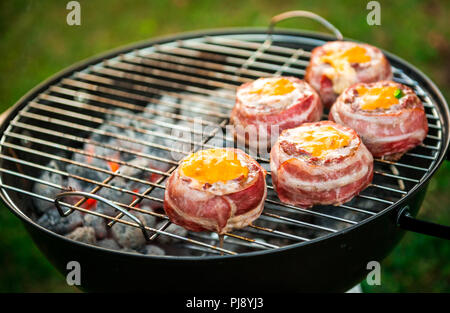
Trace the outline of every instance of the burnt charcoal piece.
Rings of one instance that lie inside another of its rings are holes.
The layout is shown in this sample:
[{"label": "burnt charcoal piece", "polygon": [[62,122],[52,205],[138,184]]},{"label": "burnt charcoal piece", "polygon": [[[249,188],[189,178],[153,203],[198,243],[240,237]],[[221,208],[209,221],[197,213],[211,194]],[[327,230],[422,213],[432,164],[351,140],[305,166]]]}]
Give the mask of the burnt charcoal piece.
[{"label": "burnt charcoal piece", "polygon": [[[111,129],[110,131],[120,134],[120,138],[110,138],[108,143],[119,147],[123,149],[127,150],[156,155],[163,157],[167,157],[167,152],[149,146],[148,143],[152,143],[169,147],[163,134],[168,131],[168,129],[150,122],[146,119],[153,121],[158,121],[164,123],[173,123],[171,118],[164,117],[147,112],[140,113],[145,119],[138,118],[135,114],[137,113],[121,109],[114,110],[119,114],[117,115],[108,115],[107,119],[123,127],[118,128],[115,130]],[[136,157],[133,153],[123,152],[119,155],[121,159],[128,162]],[[161,111],[168,113],[173,113],[175,109],[169,107],[161,106]],[[149,104],[148,107],[155,109],[155,105]],[[126,114],[132,114],[134,118],[130,118],[130,116],[123,116]],[[98,141],[98,136],[91,138],[94,140]],[[154,132],[162,135],[153,134],[152,132]],[[109,128],[112,126],[103,126]]]},{"label": "burnt charcoal piece", "polygon": [[46,211],[37,221],[39,225],[52,231],[56,233],[64,235],[72,231],[79,226],[83,225],[83,217],[79,211],[75,211],[66,217],[61,217],[58,212],[56,208]]},{"label": "burnt charcoal piece", "polygon": [[149,214],[137,213],[142,221],[143,218],[145,225],[151,228],[156,228],[157,222],[157,217],[154,216]]},{"label": "burnt charcoal piece", "polygon": [[155,245],[147,245],[142,249],[139,251],[143,253],[144,254],[149,255],[153,255],[158,256],[165,255],[165,251],[161,248]]},{"label": "burnt charcoal piece", "polygon": [[113,140],[117,139],[107,134],[121,134],[121,129],[115,126],[107,124],[103,124],[97,129],[102,133],[95,133],[89,138],[92,140],[101,143],[106,144]]},{"label": "burnt charcoal piece", "polygon": [[[120,171],[122,175],[131,177],[147,181],[151,179],[154,174],[146,169],[154,168],[155,161],[147,158],[142,158],[138,157],[140,158],[135,158],[127,163],[133,166],[126,166],[128,165],[121,166]],[[135,185],[139,183],[131,181],[129,182]],[[139,166],[141,168],[135,168]]]},{"label": "burnt charcoal piece", "polygon": [[[33,192],[39,195],[50,198],[50,199],[54,199],[57,194],[62,192],[65,190],[42,184],[36,182],[33,186]],[[59,174],[48,171],[43,171],[39,178],[44,181],[50,182],[54,184],[59,185],[62,187],[66,185],[66,178]],[[38,213],[42,214],[50,208],[54,208],[53,202],[46,201],[33,197],[33,203]],[[58,170],[60,169],[56,161],[53,160],[48,163],[48,167]]]},{"label": "burnt charcoal piece", "polygon": [[[223,104],[223,99],[212,96],[196,96],[202,98],[203,101],[197,101],[194,99],[182,99],[180,103],[183,107],[180,111],[180,115],[190,118],[192,120],[177,120],[177,125],[182,127],[187,130],[183,130],[174,128],[170,131],[172,136],[185,139],[190,138],[191,143],[187,143],[180,141],[174,141],[174,149],[189,153],[192,148],[191,144],[199,145],[204,139],[215,131],[216,131],[215,137],[208,141],[208,145],[213,145],[221,148],[226,142],[223,141],[225,134],[220,131],[217,133],[217,126],[201,124],[200,122],[210,122],[216,124],[220,124],[229,114],[231,109],[228,106],[233,104]],[[173,159],[179,160],[186,156],[185,154],[173,152],[172,155]],[[227,91],[218,89],[217,91],[227,93]]]},{"label": "burnt charcoal piece", "polygon": [[169,116],[172,114],[179,114],[179,110],[175,106],[180,102],[179,99],[170,96],[164,95],[158,101],[162,103],[150,103],[146,106],[146,110],[142,114],[145,118],[150,119],[154,121],[157,121],[163,124],[174,124],[175,122],[174,117]]},{"label": "burnt charcoal piece", "polygon": [[186,107],[180,110],[180,114],[184,116],[196,119],[200,119],[204,121],[207,121],[218,124],[224,119],[223,114],[227,113],[227,109],[219,107],[218,103],[216,108],[213,104],[200,102],[196,102],[185,100],[181,103]]},{"label": "burnt charcoal piece", "polygon": [[[91,181],[101,182],[110,175],[99,170],[93,169],[86,167],[89,166],[103,170],[111,171],[108,161],[90,156],[87,156],[82,154],[74,153],[72,160],[86,166],[81,166],[73,164],[67,164],[66,169],[69,174],[76,175]],[[116,151],[102,147],[90,144],[86,144],[83,149],[88,153],[106,157],[115,158],[118,153]],[[76,190],[89,191],[97,185],[83,180],[70,177],[68,181],[69,186]]]},{"label": "burnt charcoal piece", "polygon": [[[117,222],[111,229],[111,232],[113,237],[118,243],[121,247],[131,249],[139,249],[144,247],[146,243],[146,240],[143,235],[142,230],[138,227],[136,227],[121,223]],[[144,225],[146,225],[146,220],[141,214],[133,213]],[[136,223],[132,219],[125,215],[122,219],[129,222]]]},{"label": "burnt charcoal piece", "polygon": [[[112,201],[118,202],[124,204],[129,204],[133,201],[133,197],[131,194],[117,190],[109,188],[102,188],[98,193],[98,195]],[[98,201],[97,208],[103,213],[110,216],[115,216],[120,213],[115,209],[104,202]],[[111,187],[112,186],[129,190],[130,187],[123,178],[118,177],[110,182]]]},{"label": "burnt charcoal piece", "polygon": [[127,248],[124,248],[120,249],[120,251],[125,252],[138,254],[142,254],[143,253],[136,251],[138,250]]},{"label": "burnt charcoal piece", "polygon": [[[117,141],[116,144],[121,147],[132,151],[136,151],[150,155],[160,158],[167,159],[171,160],[171,154],[169,150],[164,148],[166,147],[170,149],[173,145],[173,141],[163,137],[161,137],[165,135],[160,136],[144,134],[138,132],[128,131],[126,133],[127,137],[133,139],[145,142],[154,144],[155,146],[146,145],[130,142],[123,140]],[[147,160],[150,162],[149,167],[164,171],[168,169],[169,165],[168,163],[150,159]],[[121,152],[121,158],[125,161],[131,161],[137,156],[133,153]],[[148,130],[157,132],[161,134],[161,131],[154,128],[149,128]],[[161,148],[157,147],[161,146]]]},{"label": "burnt charcoal piece", "polygon": [[[148,146],[144,143],[153,142],[154,140],[153,136],[148,134],[132,130],[133,129],[122,129],[121,135],[125,136],[128,139],[118,139],[114,141],[114,144],[124,149],[134,151],[141,152],[145,152]],[[121,157],[127,162],[135,156],[126,152],[122,152]]]},{"label": "burnt charcoal piece", "polygon": [[[164,231],[169,233],[184,237],[187,235],[188,231],[182,227],[172,223],[167,227]],[[179,242],[179,240],[175,238],[165,235],[161,234],[160,236],[159,234],[157,241],[162,244],[170,244],[174,243]],[[162,221],[156,225],[156,229],[158,229],[167,221]]]},{"label": "burnt charcoal piece", "polygon": [[[78,166],[77,165],[69,164],[67,167],[67,172],[70,174],[82,177],[83,178],[97,182],[102,182],[108,175],[108,174],[91,169]],[[89,191],[95,187],[96,185],[93,183],[71,177],[69,177],[68,182],[69,187],[75,190],[85,191]]]},{"label": "burnt charcoal piece", "polygon": [[[102,207],[100,205],[99,206],[100,202],[97,202],[97,206],[95,210],[95,212],[108,216],[114,217],[118,215],[120,212],[109,206],[106,206]],[[111,220],[105,217],[104,220],[105,220],[105,224],[109,223]]]},{"label": "burnt charcoal piece", "polygon": [[106,239],[105,239],[97,241],[96,245],[100,247],[106,248],[107,249],[116,250],[120,250],[120,246],[119,245],[114,239],[108,238]]},{"label": "burnt charcoal piece", "polygon": [[79,227],[70,233],[65,236],[68,238],[77,241],[83,242],[89,244],[95,244],[96,242],[95,232],[94,228],[90,227]]},{"label": "burnt charcoal piece", "polygon": [[[72,158],[75,161],[82,163],[93,164],[93,162],[99,162],[94,165],[100,167],[104,169],[108,169],[109,167],[106,160],[93,157],[95,155],[105,157],[113,157],[118,156],[119,152],[113,149],[97,144],[91,143],[87,143],[89,144],[85,144],[83,148],[84,152],[88,153],[90,155],[75,153]],[[99,142],[100,144],[104,144],[104,142]]]},{"label": "burnt charcoal piece", "polygon": [[87,226],[92,227],[95,231],[95,235],[98,240],[105,238],[108,234],[108,230],[106,224],[106,222],[104,218],[91,214],[85,214],[84,217],[84,225]]},{"label": "burnt charcoal piece", "polygon": [[[149,211],[153,211],[155,212],[161,209],[162,213],[163,203],[162,201],[158,201],[150,200],[145,198],[140,202],[140,207],[144,210]],[[153,197],[160,198],[158,199],[163,199],[164,190],[159,188],[155,188],[148,196]]]},{"label": "burnt charcoal piece", "polygon": [[[141,167],[142,169],[125,165],[120,167],[120,173],[124,176],[141,180],[144,182],[140,182],[122,177],[116,177],[111,183],[113,186],[135,192],[142,192],[151,186],[145,182],[151,181],[157,174],[153,174],[152,172],[145,170],[151,166],[147,159],[143,158],[138,159],[134,159],[130,162],[128,164]],[[130,197],[135,198],[135,195],[127,195]],[[125,204],[129,204],[130,200],[129,202]]]}]

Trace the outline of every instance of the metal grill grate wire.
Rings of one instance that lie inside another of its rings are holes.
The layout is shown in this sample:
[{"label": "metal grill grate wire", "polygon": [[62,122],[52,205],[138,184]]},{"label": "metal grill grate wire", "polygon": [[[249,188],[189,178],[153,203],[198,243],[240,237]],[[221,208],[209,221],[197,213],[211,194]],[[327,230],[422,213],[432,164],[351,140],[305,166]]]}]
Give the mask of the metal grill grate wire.
[{"label": "metal grill grate wire", "polygon": [[[230,249],[218,247],[218,239],[202,233],[189,233],[188,238],[164,231],[171,223],[165,215],[141,209],[138,204],[145,199],[163,203],[162,198],[153,196],[152,191],[156,189],[164,190],[164,181],[177,167],[178,161],[152,154],[96,141],[78,134],[86,133],[102,135],[132,143],[186,155],[199,149],[215,147],[211,139],[226,127],[236,87],[259,77],[275,75],[291,75],[303,77],[312,46],[305,45],[295,49],[276,40],[268,42],[264,35],[230,35],[225,36],[207,36],[162,44],[122,54],[64,78],[31,101],[17,114],[4,134],[0,159],[15,165],[8,169],[0,168],[0,173],[31,183],[40,183],[64,191],[68,188],[24,173],[23,168],[32,168],[35,172],[46,171],[93,184],[92,195],[104,187],[135,196],[131,203],[122,203],[109,199],[113,203],[125,209],[153,215],[167,221],[159,229],[146,227],[153,235],[151,241],[158,236],[173,237],[186,243],[187,248],[206,254],[236,254],[232,247],[245,247],[251,250],[275,249],[280,246],[268,243],[266,238],[282,238],[290,244],[307,241],[331,233],[336,233],[384,210],[407,194],[433,166],[441,147],[442,127],[437,108],[427,91],[399,68],[393,67],[394,79],[413,88],[425,104],[430,131],[423,145],[408,153],[397,163],[376,158],[374,182],[353,200],[340,206],[307,210],[282,203],[277,198],[270,183],[270,170],[268,177],[269,196],[262,217],[242,231],[225,234],[225,242]],[[59,154],[43,152],[47,149],[79,154],[134,168],[161,176],[154,182],[148,181],[122,174],[120,170],[114,171],[75,161]],[[168,170],[164,171],[135,165],[113,157],[97,155],[78,147],[87,144],[97,146],[168,164]],[[104,181],[96,181],[19,158],[18,154],[62,162],[101,172],[108,176]],[[97,128],[104,123],[121,129],[166,139],[174,143],[191,144],[189,152],[169,146],[134,138],[118,133],[109,133]],[[122,212],[112,217],[81,208],[84,198],[75,205],[61,203],[67,208],[106,218],[111,226],[119,222],[136,228],[140,225],[122,219]],[[145,191],[139,192],[117,187],[111,183],[117,176],[146,186]],[[7,183],[2,179],[1,187],[9,191],[51,202],[55,200]],[[137,120],[157,127],[155,131],[142,126],[133,127],[118,120],[103,118],[104,114],[128,120]],[[164,130],[190,131],[199,140],[195,142],[167,134]],[[146,103],[188,112],[190,116],[144,107]],[[207,133],[192,128],[187,125],[199,120],[191,116],[201,117],[201,125],[210,127]],[[146,117],[141,113],[148,113],[169,119],[157,120]],[[256,159],[267,169],[268,157],[260,156]],[[287,231],[285,226],[306,231],[302,233]],[[185,105],[186,101],[201,103],[202,107]],[[234,139],[226,137],[223,144],[234,145]],[[258,221],[267,221],[273,227],[260,226]]]}]

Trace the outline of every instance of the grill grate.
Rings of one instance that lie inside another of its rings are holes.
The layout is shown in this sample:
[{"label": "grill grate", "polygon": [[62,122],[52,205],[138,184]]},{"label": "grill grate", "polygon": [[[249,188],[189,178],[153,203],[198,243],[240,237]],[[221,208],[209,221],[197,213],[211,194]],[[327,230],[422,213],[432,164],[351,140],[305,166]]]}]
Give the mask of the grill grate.
[{"label": "grill grate", "polygon": [[[96,194],[103,188],[133,196],[133,201],[125,203],[113,198],[107,200],[124,209],[151,215],[166,221],[158,228],[145,226],[152,240],[164,236],[184,242],[184,247],[197,255],[234,254],[276,248],[309,240],[343,230],[383,211],[409,193],[433,166],[441,150],[442,126],[438,109],[432,97],[421,85],[401,69],[393,66],[394,80],[412,87],[424,103],[430,128],[429,133],[423,144],[405,155],[397,162],[375,159],[373,183],[358,196],[349,202],[335,207],[321,206],[308,210],[280,202],[273,189],[268,171],[268,196],[263,213],[259,219],[244,229],[225,234],[224,245],[219,247],[219,238],[214,234],[189,232],[185,237],[166,231],[170,222],[165,214],[139,207],[142,200],[161,204],[165,180],[178,165],[178,159],[167,156],[174,153],[183,156],[200,149],[221,146],[238,146],[230,136],[217,140],[216,136],[226,130],[229,113],[234,104],[234,93],[237,86],[259,77],[275,75],[290,75],[303,77],[313,47],[326,42],[308,37],[274,34],[271,41],[265,34],[212,35],[155,45],[122,54],[89,67],[60,80],[30,101],[20,110],[4,133],[1,143],[2,177],[1,188],[25,197],[51,202],[55,199],[32,191],[33,184],[42,184],[65,192],[72,189],[41,177],[43,171],[91,185],[89,193]],[[83,197],[76,203],[60,202],[71,211],[75,210],[107,219],[110,226],[120,223],[134,227],[143,227],[137,223],[123,220],[123,213],[111,216],[83,208],[88,198]],[[127,154],[161,164],[163,168],[143,166],[109,155],[100,155],[88,150],[87,145]],[[105,179],[100,181],[48,166],[51,160],[101,173]],[[119,169],[114,170],[75,160],[73,154],[117,164]],[[124,174],[122,168],[131,168],[153,175],[157,179],[147,180]],[[125,179],[145,187],[137,191],[113,185],[116,179]],[[99,138],[113,138],[126,144],[117,146],[92,138],[93,134]],[[269,171],[268,156],[258,156],[256,160]],[[173,131],[188,132],[191,137],[187,139],[173,134]],[[106,125],[122,130],[118,132],[105,131],[100,125]],[[192,129],[194,122],[199,122],[203,129]],[[149,141],[136,135],[149,136],[158,140]],[[148,147],[145,151],[134,147]]]}]

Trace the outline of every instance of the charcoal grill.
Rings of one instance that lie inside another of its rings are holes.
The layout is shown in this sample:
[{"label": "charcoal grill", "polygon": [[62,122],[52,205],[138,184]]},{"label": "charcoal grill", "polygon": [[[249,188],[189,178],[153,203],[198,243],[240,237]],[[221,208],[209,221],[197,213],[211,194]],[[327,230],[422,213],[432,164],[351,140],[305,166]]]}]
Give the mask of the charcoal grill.
[{"label": "charcoal grill", "polygon": [[[274,30],[275,23],[286,18],[306,14],[300,11],[274,17],[270,29],[233,29],[206,31],[153,40],[122,48],[77,64],[40,84],[17,102],[1,126],[0,182],[2,199],[13,213],[18,216],[40,249],[62,273],[66,273],[67,262],[74,260],[80,262],[82,270],[82,289],[94,291],[109,290],[194,291],[206,290],[297,291],[344,291],[361,281],[368,272],[367,262],[382,260],[402,236],[404,228],[449,239],[448,227],[414,219],[425,195],[428,182],[445,158],[449,143],[449,109],[440,91],[426,76],[410,64],[385,51],[392,65],[394,80],[412,87],[424,103],[430,130],[423,144],[403,156],[397,163],[376,158],[373,184],[349,202],[338,206],[321,206],[308,210],[282,203],[277,199],[268,174],[268,196],[262,216],[245,229],[226,234],[222,246],[218,238],[206,233],[190,233],[182,236],[166,231],[170,222],[164,214],[143,209],[138,205],[145,200],[161,204],[165,180],[179,164],[176,159],[92,140],[92,134],[110,137],[160,151],[184,155],[200,149],[220,146],[237,146],[232,137],[215,138],[227,129],[229,113],[234,104],[234,90],[242,83],[261,77],[275,75],[304,76],[312,48],[343,37],[332,25],[310,13],[306,13],[333,31],[335,36],[301,31]],[[38,225],[33,202],[36,198],[54,204],[62,216],[78,211],[106,219],[111,227],[118,223],[141,229],[149,242],[163,236],[177,240],[183,251],[191,251],[190,255],[178,255],[176,251],[164,256],[152,256],[102,248],[69,239]],[[144,168],[110,156],[98,155],[82,148],[87,144],[101,147],[166,164],[163,170]],[[131,167],[156,175],[156,180],[148,181],[122,174],[120,170],[100,168],[73,160],[74,154]],[[51,160],[103,172],[105,179],[96,181],[47,166]],[[94,188],[83,192],[42,178],[43,171],[90,183]],[[106,123],[125,131],[148,134],[165,140],[165,144],[149,142],[119,133],[110,133],[98,128]],[[110,216],[83,208],[83,204],[91,198],[115,208],[117,216]],[[145,226],[139,219],[125,219],[132,212],[141,212],[166,221],[158,228]],[[98,193],[103,188],[133,195],[132,202],[122,203],[118,199],[101,197]],[[112,185],[117,177],[139,182],[146,188],[140,192]],[[36,182],[61,191],[56,197],[49,197],[33,192]],[[194,142],[166,133],[173,129],[190,132]],[[122,123],[123,119],[137,120],[157,128],[137,127]],[[201,117],[202,131],[190,128],[196,117]],[[269,170],[267,156],[258,155],[256,160]],[[65,201],[72,196],[79,196],[76,203]],[[188,145],[188,151],[178,149],[180,144]],[[164,118],[154,119],[147,116],[159,116]],[[112,120],[106,116],[121,117]]]}]

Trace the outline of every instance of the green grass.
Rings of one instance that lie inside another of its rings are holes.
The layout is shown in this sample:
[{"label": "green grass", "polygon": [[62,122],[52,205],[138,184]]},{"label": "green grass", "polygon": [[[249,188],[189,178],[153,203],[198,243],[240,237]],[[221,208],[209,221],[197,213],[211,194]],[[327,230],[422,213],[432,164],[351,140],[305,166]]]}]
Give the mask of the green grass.
[{"label": "green grass", "polygon": [[0,210],[1,231],[0,232],[0,251],[1,255],[0,262],[0,292],[70,292],[77,291],[72,287],[65,285],[65,278],[54,269],[33,243],[31,239],[17,218],[10,213],[2,204]]},{"label": "green grass", "polygon": [[[17,0],[0,2],[0,97],[0,111],[6,110],[28,91],[47,77],[76,62],[112,48],[157,36],[209,28],[258,26],[265,27],[272,16],[287,10],[300,9],[310,10],[326,18],[343,32],[344,36],[371,43],[396,54],[415,65],[437,83],[448,100],[450,95],[450,22],[448,18],[450,11],[450,1],[381,1],[381,26],[368,26],[366,22],[366,1],[281,1],[265,0],[243,1],[180,0],[166,1],[115,1],[111,0],[81,1],[81,26],[67,26],[66,21],[66,1],[43,1]],[[364,290],[370,292],[409,292],[413,291],[450,292],[449,244],[445,241],[415,234],[409,232],[382,265],[382,285],[378,287],[364,285]],[[66,286],[64,278],[58,274],[36,248],[18,220],[5,207],[0,207],[0,291],[77,291]],[[450,166],[446,163],[433,179],[419,217],[450,225],[449,207]],[[280,23],[280,27],[286,27],[325,31],[314,22],[294,19]]]}]

